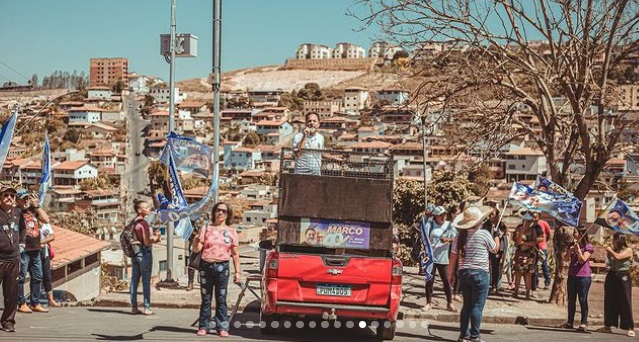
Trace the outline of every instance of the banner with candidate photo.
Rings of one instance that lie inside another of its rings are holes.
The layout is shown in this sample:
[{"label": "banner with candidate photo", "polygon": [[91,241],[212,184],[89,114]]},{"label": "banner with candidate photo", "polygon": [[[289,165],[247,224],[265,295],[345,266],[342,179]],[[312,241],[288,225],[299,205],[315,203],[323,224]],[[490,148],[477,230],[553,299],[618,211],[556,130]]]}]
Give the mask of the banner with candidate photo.
[{"label": "banner with candidate photo", "polygon": [[211,165],[211,150],[209,146],[199,143],[193,138],[179,135],[171,131],[167,137],[167,143],[161,154],[160,159],[164,164],[169,165],[168,156],[170,152],[177,169],[177,170],[188,173],[192,172],[208,178]]},{"label": "banner with candidate photo", "polygon": [[546,212],[561,222],[572,227],[578,226],[582,203],[579,199],[572,197],[537,190],[519,183],[513,183],[508,199],[509,203],[526,208],[530,210]]},{"label": "banner with candidate photo", "polygon": [[598,217],[595,221],[595,223],[613,230],[613,231],[625,234],[633,234],[639,236],[639,218],[635,212],[623,201],[615,197],[608,206]]},{"label": "banner with candidate photo", "polygon": [[535,189],[546,192],[565,196],[574,198],[573,194],[558,184],[554,182],[548,178],[537,175],[537,177],[535,185]]},{"label": "banner with candidate photo", "polygon": [[366,222],[343,221],[314,219],[310,218],[302,218],[300,226],[300,244],[310,246],[317,246],[334,248],[367,249],[370,247],[370,224]]}]

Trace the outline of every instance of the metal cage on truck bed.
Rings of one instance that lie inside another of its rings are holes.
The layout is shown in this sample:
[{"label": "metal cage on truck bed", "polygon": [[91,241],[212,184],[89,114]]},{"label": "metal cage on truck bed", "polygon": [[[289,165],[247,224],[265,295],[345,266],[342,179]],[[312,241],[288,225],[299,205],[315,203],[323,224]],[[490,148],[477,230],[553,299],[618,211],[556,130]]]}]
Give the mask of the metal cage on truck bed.
[{"label": "metal cage on truck bed", "polygon": [[[312,153],[321,154],[320,175],[294,173],[295,167],[295,159],[292,149],[284,148],[281,153],[279,189],[280,196],[277,245],[304,246],[304,230],[311,226],[318,226],[322,229],[342,230],[357,229],[364,230],[365,234],[359,237],[349,236],[350,240],[359,241],[350,244],[346,243],[346,248],[372,250],[392,250],[392,198],[394,167],[392,156],[383,154],[332,150],[304,150],[303,153]],[[320,247],[341,248],[340,246],[333,246],[326,243]]]}]

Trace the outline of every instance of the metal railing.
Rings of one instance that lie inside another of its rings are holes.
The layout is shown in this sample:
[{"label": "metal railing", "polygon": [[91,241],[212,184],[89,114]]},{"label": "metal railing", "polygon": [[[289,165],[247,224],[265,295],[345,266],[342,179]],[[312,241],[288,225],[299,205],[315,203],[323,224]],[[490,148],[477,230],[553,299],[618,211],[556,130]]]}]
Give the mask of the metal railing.
[{"label": "metal railing", "polygon": [[[324,177],[337,177],[367,179],[383,179],[392,180],[394,175],[394,162],[391,154],[381,153],[373,153],[337,150],[320,150],[304,149],[300,158],[310,157],[314,160],[315,174]],[[290,148],[282,148],[280,156],[280,173],[295,173],[295,164],[297,159],[294,154],[294,151]]]}]

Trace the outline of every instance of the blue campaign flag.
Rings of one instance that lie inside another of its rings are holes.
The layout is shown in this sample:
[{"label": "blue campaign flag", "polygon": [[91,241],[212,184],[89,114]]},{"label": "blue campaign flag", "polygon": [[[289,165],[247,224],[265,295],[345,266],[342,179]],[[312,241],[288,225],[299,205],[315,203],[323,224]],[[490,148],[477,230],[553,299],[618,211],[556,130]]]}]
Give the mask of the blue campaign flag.
[{"label": "blue campaign flag", "polygon": [[434,262],[432,248],[429,237],[430,232],[425,218],[423,216],[420,225],[421,240],[423,245],[423,247],[419,255],[419,260],[422,270],[424,270],[425,280],[430,281],[433,277],[433,272]]},{"label": "blue campaign flag", "polygon": [[4,124],[0,132],[0,170],[2,170],[6,158],[10,147],[14,132],[16,124],[17,118],[17,111],[16,110]]},{"label": "blue campaign flag", "polygon": [[582,202],[576,198],[534,189],[519,183],[513,183],[508,199],[511,204],[524,207],[530,210],[546,212],[564,224],[575,227],[579,225],[579,217],[582,206]]},{"label": "blue campaign flag", "polygon": [[635,212],[623,201],[615,197],[608,206],[598,217],[594,222],[598,224],[613,230],[613,231],[625,234],[633,234],[639,236],[639,218]]},{"label": "blue campaign flag", "polygon": [[535,189],[546,192],[565,196],[574,198],[574,195],[567,190],[551,180],[545,177],[537,175],[536,183],[535,185]]},{"label": "blue campaign flag", "polygon": [[42,206],[44,202],[51,178],[51,168],[50,145],[48,135],[49,134],[45,134],[45,138],[41,160],[41,176],[39,188],[38,192],[39,200],[39,205]]},{"label": "blue campaign flag", "polygon": [[[188,208],[188,204],[184,196],[179,178],[178,172],[172,156],[169,153],[168,160],[168,172],[169,170],[168,188],[171,194],[171,202],[169,203],[165,196],[159,197],[160,203],[160,207],[166,210],[176,209],[181,210]],[[175,234],[186,240],[191,236],[193,229],[190,219],[190,217],[184,217],[177,220],[172,220],[177,222],[175,225]]]},{"label": "blue campaign flag", "polygon": [[192,172],[200,175],[204,177],[208,177],[211,166],[211,148],[198,142],[194,138],[179,135],[171,131],[167,137],[167,143],[161,154],[160,159],[164,164],[169,165],[168,156],[171,155],[174,161],[177,170],[188,173]]}]

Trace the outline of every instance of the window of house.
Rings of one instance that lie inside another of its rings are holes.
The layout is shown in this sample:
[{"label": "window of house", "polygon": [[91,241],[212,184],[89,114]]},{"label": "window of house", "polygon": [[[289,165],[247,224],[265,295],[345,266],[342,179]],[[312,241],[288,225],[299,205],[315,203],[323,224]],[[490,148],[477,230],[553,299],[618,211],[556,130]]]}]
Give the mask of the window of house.
[{"label": "window of house", "polygon": [[511,164],[509,166],[508,164],[508,169],[511,170],[517,169],[516,168],[516,166]]},{"label": "window of house", "polygon": [[159,264],[159,270],[160,272],[168,270],[167,269],[167,262],[165,259],[164,261],[160,261]]}]

